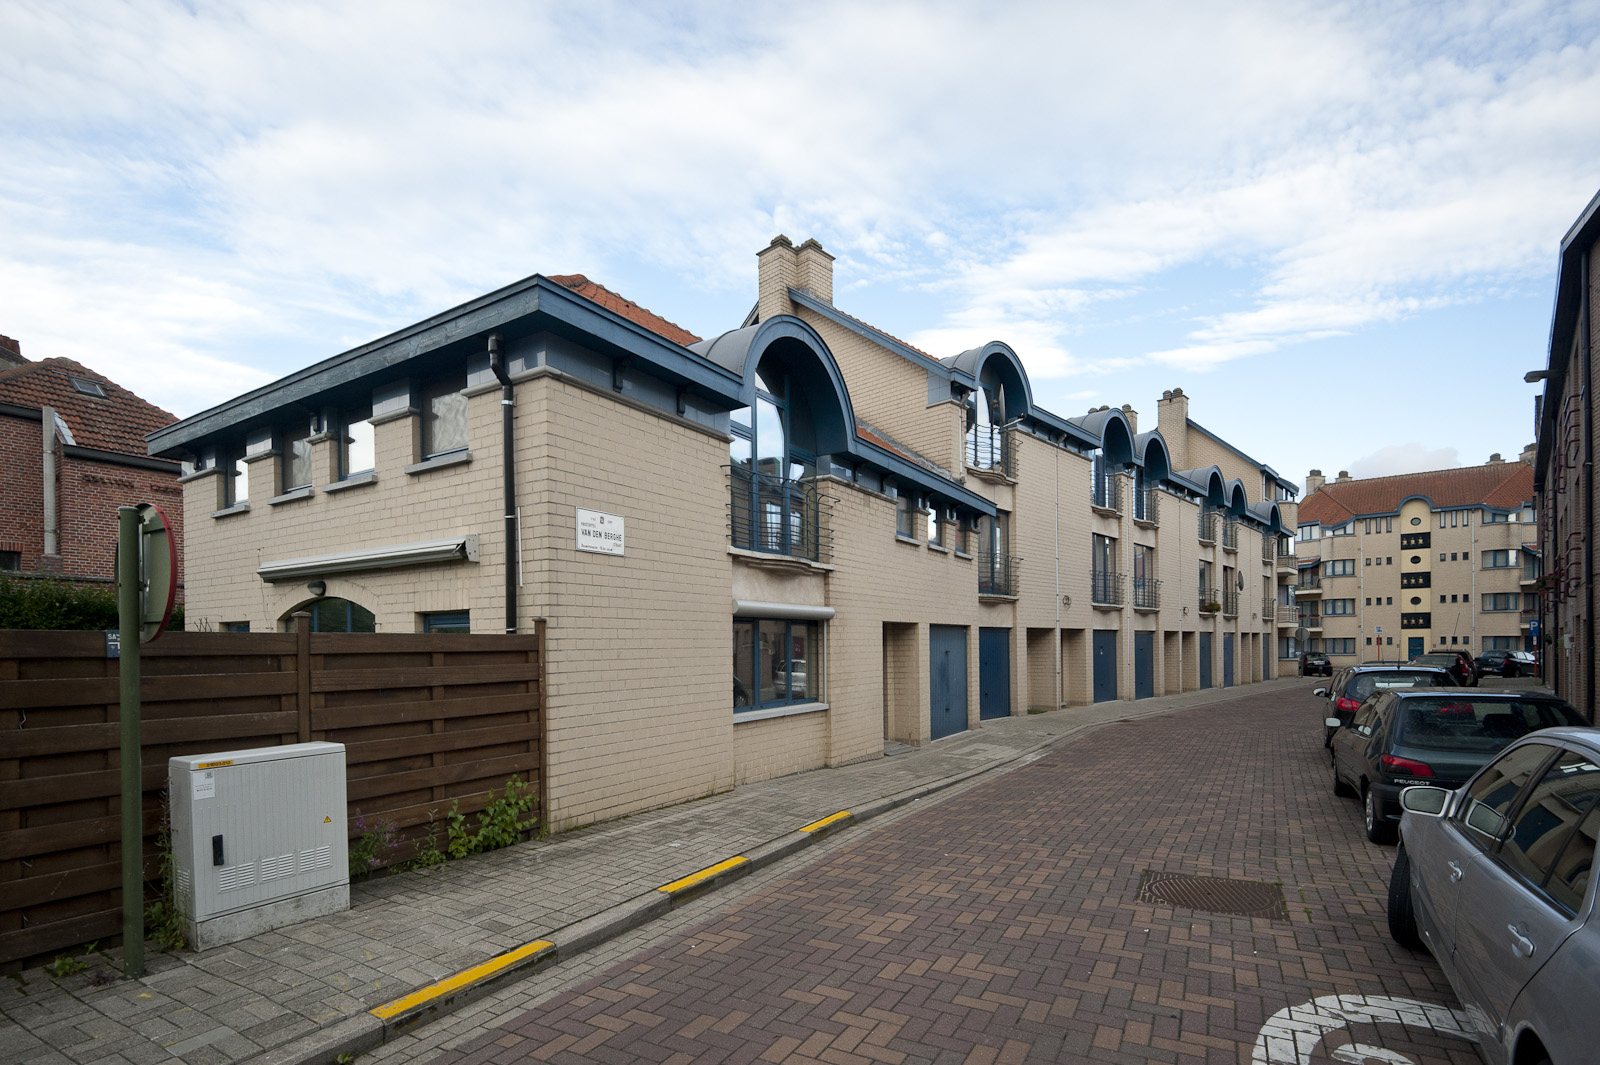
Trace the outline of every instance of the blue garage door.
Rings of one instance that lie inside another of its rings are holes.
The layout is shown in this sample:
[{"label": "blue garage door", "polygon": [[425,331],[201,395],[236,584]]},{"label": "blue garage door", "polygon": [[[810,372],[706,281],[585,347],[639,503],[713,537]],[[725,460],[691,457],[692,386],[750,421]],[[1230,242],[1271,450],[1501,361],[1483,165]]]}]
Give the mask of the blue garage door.
[{"label": "blue garage door", "polygon": [[1231,687],[1234,683],[1234,650],[1233,633],[1223,633],[1223,687]]},{"label": "blue garage door", "polygon": [[1007,628],[979,628],[980,699],[980,719],[991,719],[1011,716],[1010,659],[1011,630]]},{"label": "blue garage door", "polygon": [[1135,699],[1144,699],[1152,697],[1154,692],[1153,632],[1136,632],[1134,636],[1134,665]]},{"label": "blue garage door", "polygon": [[1093,634],[1093,702],[1114,701],[1117,697],[1117,658],[1116,631],[1096,630]]},{"label": "blue garage door", "polygon": [[1212,688],[1212,634],[1208,632],[1199,632],[1199,638],[1198,657],[1199,661],[1199,688],[1204,689]]},{"label": "blue garage door", "polygon": [[967,630],[962,626],[929,626],[930,657],[931,737],[937,739],[964,731],[967,727]]}]

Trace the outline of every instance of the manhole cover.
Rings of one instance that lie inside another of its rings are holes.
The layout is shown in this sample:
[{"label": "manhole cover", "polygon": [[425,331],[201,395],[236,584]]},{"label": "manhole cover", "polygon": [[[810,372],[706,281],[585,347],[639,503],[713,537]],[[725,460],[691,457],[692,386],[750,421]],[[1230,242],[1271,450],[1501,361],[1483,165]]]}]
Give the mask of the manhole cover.
[{"label": "manhole cover", "polygon": [[1275,885],[1256,882],[1185,875],[1146,870],[1141,879],[1138,895],[1139,901],[1217,913],[1280,920],[1288,920],[1287,908],[1280,888]]}]

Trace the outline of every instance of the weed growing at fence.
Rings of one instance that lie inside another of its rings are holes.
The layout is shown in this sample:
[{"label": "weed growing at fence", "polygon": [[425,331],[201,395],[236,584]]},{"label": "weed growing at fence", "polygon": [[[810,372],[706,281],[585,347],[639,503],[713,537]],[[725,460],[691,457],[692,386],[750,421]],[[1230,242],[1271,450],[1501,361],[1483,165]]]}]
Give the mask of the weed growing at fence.
[{"label": "weed growing at fence", "polygon": [[448,814],[447,849],[450,858],[458,858],[502,848],[518,842],[522,832],[537,826],[537,818],[523,818],[537,802],[524,781],[514,777],[508,780],[501,798],[496,799],[491,788],[489,804],[478,816],[476,833],[467,827],[467,817],[459,812],[459,800],[453,802]]},{"label": "weed growing at fence", "polygon": [[397,828],[393,821],[381,818],[368,827],[363,814],[357,817],[356,825],[359,835],[348,845],[349,874],[351,881],[364,878],[385,862],[384,857],[399,846]]},{"label": "weed growing at fence", "polygon": [[147,939],[153,941],[160,950],[166,952],[180,950],[185,944],[184,915],[176,893],[175,863],[172,851],[169,808],[163,800],[163,811],[157,838],[159,858],[159,896],[146,905],[144,919]]},{"label": "weed growing at fence", "polygon": [[[46,964],[44,968],[49,975],[58,979],[84,971],[90,968],[89,963],[82,958],[69,953],[59,954],[52,962]],[[98,940],[85,945],[85,954],[95,953],[98,948]]]},{"label": "weed growing at fence", "polygon": [[447,855],[438,848],[437,829],[434,810],[430,810],[428,814],[429,827],[426,839],[420,843],[412,860],[408,868],[417,869],[427,868],[442,864],[447,860]]}]

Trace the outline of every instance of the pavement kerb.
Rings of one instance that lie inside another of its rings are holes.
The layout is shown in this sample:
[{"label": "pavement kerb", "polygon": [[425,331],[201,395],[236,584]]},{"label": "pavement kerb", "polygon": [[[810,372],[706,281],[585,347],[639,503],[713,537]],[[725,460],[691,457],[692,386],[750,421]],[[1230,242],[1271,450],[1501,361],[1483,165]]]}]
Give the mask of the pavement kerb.
[{"label": "pavement kerb", "polygon": [[1015,763],[1031,761],[1049,748],[1078,738],[1101,727],[1191,709],[1218,700],[1206,699],[1074,725],[1062,732],[981,765],[840,811],[566,926],[396,999],[251,1057],[240,1065],[336,1065],[448,1014],[491,991],[564,961],[664,916],[678,905],[712,892],[752,872],[789,857],[835,833]]}]

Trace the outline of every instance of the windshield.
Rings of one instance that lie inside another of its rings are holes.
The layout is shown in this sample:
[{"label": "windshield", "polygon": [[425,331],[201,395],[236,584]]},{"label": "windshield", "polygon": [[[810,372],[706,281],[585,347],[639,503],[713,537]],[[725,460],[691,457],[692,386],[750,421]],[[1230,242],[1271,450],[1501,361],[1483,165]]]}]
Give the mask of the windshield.
[{"label": "windshield", "polygon": [[1411,747],[1451,751],[1496,751],[1515,739],[1535,730],[1560,725],[1586,724],[1568,704],[1552,700],[1480,700],[1442,696],[1404,700],[1398,719],[1397,742]]},{"label": "windshield", "polygon": [[1363,701],[1375,691],[1419,687],[1456,686],[1447,674],[1430,671],[1397,671],[1391,672],[1360,674],[1350,680],[1345,697]]}]

